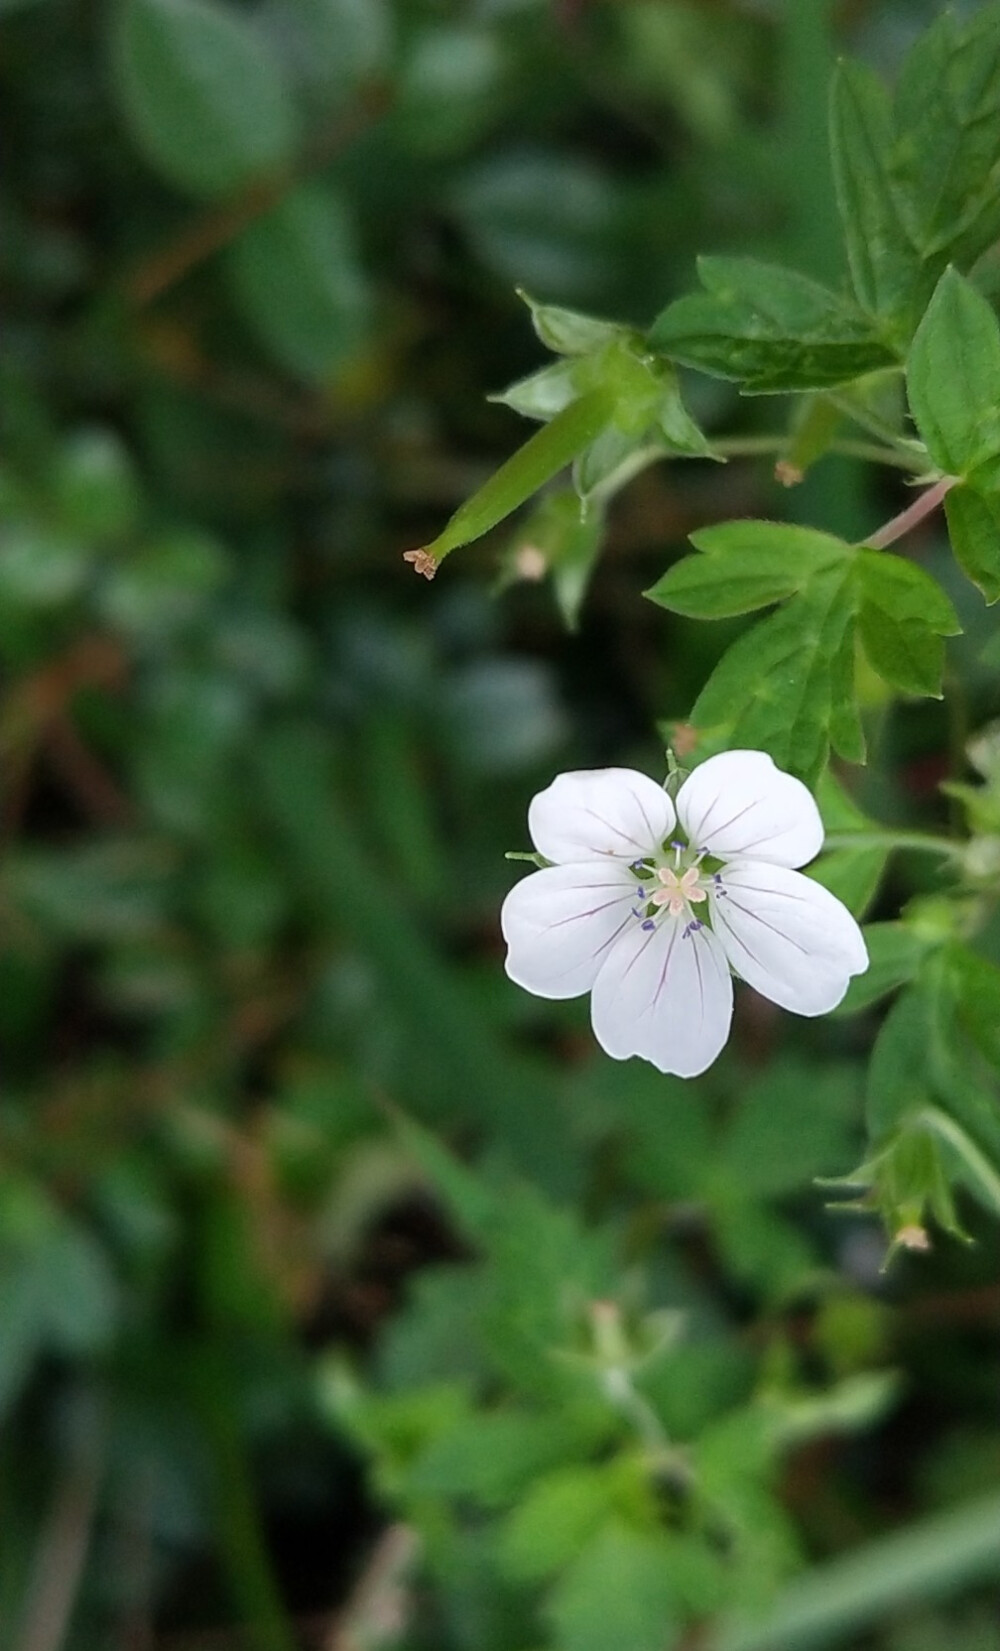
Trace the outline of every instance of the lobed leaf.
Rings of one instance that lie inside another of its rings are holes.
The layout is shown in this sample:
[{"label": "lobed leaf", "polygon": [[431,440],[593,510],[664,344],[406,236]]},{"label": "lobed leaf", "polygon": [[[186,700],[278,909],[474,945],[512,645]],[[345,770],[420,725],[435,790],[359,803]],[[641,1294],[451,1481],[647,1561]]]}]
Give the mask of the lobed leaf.
[{"label": "lobed leaf", "polygon": [[748,520],[719,524],[690,535],[699,555],[683,557],[645,594],[659,605],[689,617],[708,618],[726,617],[750,612],[787,598],[804,589],[817,573],[854,554],[846,543],[829,534],[790,524]]},{"label": "lobed leaf", "polygon": [[859,309],[798,272],[748,259],[710,257],[699,259],[699,274],[706,291],[682,297],[662,311],[649,334],[649,346],[678,361],[744,383],[749,390],[758,392],[814,390],[845,382],[889,364],[895,359]]},{"label": "lobed leaf", "polygon": [[833,168],[837,201],[846,237],[848,258],[855,292],[863,310],[885,322],[892,337],[900,337],[901,323],[911,305],[921,265],[885,164],[892,143],[892,113],[889,97],[875,73],[864,65],[844,62],[837,67],[831,87],[830,127]]},{"label": "lobed leaf", "polygon": [[895,555],[862,549],[855,564],[860,596],[858,619],[859,635],[870,663],[886,682],[903,691],[940,697],[944,655],[942,637],[960,633],[961,625],[949,598],[933,578],[912,562]]},{"label": "lobed leaf", "polygon": [[950,541],[956,560],[971,581],[979,588],[988,604],[995,603],[1000,597],[1000,493],[980,494],[967,487],[953,487],[946,496],[944,503]]},{"label": "lobed leaf", "polygon": [[964,477],[1000,458],[1000,328],[992,308],[968,281],[950,267],[943,274],[914,338],[907,362],[907,390],[913,417],[935,463],[947,474]]}]

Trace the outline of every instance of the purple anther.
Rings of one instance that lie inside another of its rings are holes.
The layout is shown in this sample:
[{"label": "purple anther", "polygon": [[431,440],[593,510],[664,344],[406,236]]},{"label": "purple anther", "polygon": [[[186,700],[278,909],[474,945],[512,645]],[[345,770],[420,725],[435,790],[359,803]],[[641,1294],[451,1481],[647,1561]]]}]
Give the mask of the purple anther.
[{"label": "purple anther", "polygon": [[655,927],[655,923],[652,919],[648,919],[642,922],[641,926],[644,931],[652,931]]},{"label": "purple anther", "polygon": [[688,924],[683,932],[682,938],[687,938],[690,934],[703,928],[704,925],[698,920],[694,920]]},{"label": "purple anther", "polygon": [[641,876],[645,868],[643,859],[638,859],[630,864],[630,870],[638,876]]},{"label": "purple anther", "polygon": [[674,849],[682,853],[684,852],[687,845],[677,840],[672,840],[669,846]]},{"label": "purple anther", "polygon": [[641,900],[646,899],[645,891],[641,886],[637,891],[637,897]]}]

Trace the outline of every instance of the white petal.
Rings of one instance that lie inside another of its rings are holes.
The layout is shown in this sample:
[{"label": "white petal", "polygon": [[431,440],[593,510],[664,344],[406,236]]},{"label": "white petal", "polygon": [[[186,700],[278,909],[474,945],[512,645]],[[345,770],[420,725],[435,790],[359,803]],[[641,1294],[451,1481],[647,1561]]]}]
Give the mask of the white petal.
[{"label": "white petal", "polygon": [[639,924],[627,928],[609,952],[593,988],[591,1011],[594,1033],[607,1053],[620,1060],[635,1054],[651,1062],[662,1072],[685,1077],[697,1076],[713,1063],[727,1040],[732,1012],[732,981],[724,953],[716,937],[704,926],[686,934],[688,918],[664,919],[653,930],[644,931]]},{"label": "white petal", "polygon": [[766,753],[736,750],[713,756],[694,770],[677,795],[677,813],[692,845],[724,859],[743,855],[793,869],[807,863],[817,855],[823,843],[823,827],[815,800],[802,782],[778,769]]},{"label": "white petal", "polygon": [[536,871],[515,885],[505,899],[501,912],[501,928],[509,949],[505,969],[512,980],[537,996],[555,999],[570,998],[590,990],[614,940],[628,924],[638,924],[632,909],[636,904],[638,885],[624,865],[592,863],[569,866],[557,866]]},{"label": "white petal", "polygon": [[673,832],[676,818],[672,801],[647,775],[627,769],[612,768],[563,773],[531,801],[528,818],[531,839],[539,853],[556,864],[617,857],[629,862],[652,852]]},{"label": "white petal", "polygon": [[713,925],[733,968],[757,991],[782,1007],[807,1016],[825,1013],[842,1000],[850,977],[866,971],[869,959],[860,929],[844,905],[822,886],[796,871],[752,861],[735,861],[723,868],[717,888],[710,896]]}]

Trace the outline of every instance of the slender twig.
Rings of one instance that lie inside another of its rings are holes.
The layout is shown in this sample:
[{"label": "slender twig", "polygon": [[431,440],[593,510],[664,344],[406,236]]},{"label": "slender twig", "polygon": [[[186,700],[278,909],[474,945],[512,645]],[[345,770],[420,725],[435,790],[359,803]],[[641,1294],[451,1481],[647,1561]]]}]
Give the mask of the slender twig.
[{"label": "slender twig", "polygon": [[141,307],[152,302],[209,257],[236,238],[246,227],[273,207],[306,177],[326,166],[387,110],[390,95],[384,85],[371,86],[355,105],[309,148],[300,161],[252,184],[242,195],[199,216],[176,238],[143,259],[126,280],[125,295],[134,304]]},{"label": "slender twig", "polygon": [[[853,457],[901,469],[916,475],[924,466],[919,456],[903,449],[849,438],[838,438],[830,443],[828,451],[842,456]],[[782,433],[757,436],[738,436],[713,439],[711,443],[713,452],[727,458],[763,456],[784,451],[788,445],[788,434]]]},{"label": "slender twig", "polygon": [[324,1651],[378,1651],[379,1647],[397,1642],[406,1627],[410,1609],[409,1580],[420,1551],[420,1542],[414,1528],[397,1522],[386,1529],[376,1543],[368,1563],[352,1592],[324,1647]]},{"label": "slender twig", "polygon": [[940,505],[948,491],[955,485],[958,478],[945,476],[923,491],[914,502],[864,541],[869,548],[881,549],[890,545],[913,529]]},{"label": "slender twig", "polygon": [[91,1539],[104,1460],[105,1417],[96,1404],[82,1421],[81,1437],[56,1488],[50,1513],[42,1534],[18,1636],[15,1642],[16,1651],[60,1651],[66,1640]]}]

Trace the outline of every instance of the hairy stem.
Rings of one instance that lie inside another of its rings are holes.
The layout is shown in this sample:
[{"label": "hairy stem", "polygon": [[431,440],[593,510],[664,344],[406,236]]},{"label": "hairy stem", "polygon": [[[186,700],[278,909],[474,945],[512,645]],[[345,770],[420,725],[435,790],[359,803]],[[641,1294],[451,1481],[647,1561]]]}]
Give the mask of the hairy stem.
[{"label": "hairy stem", "polygon": [[956,483],[958,478],[947,476],[941,478],[931,486],[924,490],[913,503],[869,537],[864,543],[870,548],[881,549],[893,543],[913,529],[939,506],[947,493]]}]

